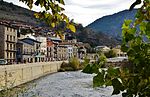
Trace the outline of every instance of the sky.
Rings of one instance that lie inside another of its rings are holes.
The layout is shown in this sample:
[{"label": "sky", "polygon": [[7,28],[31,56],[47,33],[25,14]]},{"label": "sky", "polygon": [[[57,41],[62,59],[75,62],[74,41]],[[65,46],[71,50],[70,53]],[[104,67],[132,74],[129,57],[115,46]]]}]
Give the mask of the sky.
[{"label": "sky", "polygon": [[[86,26],[91,23],[97,19],[107,15],[110,15],[126,9],[129,9],[130,5],[136,0],[64,0],[66,5],[64,6],[66,15],[71,18],[72,20],[73,18],[76,23],[82,23],[84,27],[85,26]],[[6,0],[4,1],[11,2],[16,5],[23,6],[21,7],[29,8],[26,5],[21,2],[18,1],[20,0]],[[40,7],[36,6],[34,6],[32,10],[36,11],[40,11],[41,9]]]}]

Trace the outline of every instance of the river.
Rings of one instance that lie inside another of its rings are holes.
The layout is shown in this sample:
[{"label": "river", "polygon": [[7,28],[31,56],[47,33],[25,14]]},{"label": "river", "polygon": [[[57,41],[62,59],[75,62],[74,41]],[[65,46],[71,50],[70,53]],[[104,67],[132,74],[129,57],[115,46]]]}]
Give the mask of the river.
[{"label": "river", "polygon": [[[32,82],[25,86],[30,88],[25,92],[19,94],[19,97],[121,97],[121,95],[119,95],[111,96],[112,90],[113,90],[112,87],[102,88],[102,87],[97,88],[93,88],[92,85],[92,79],[93,75],[83,73],[80,71],[76,71],[78,72],[61,72],[53,74],[48,75]],[[34,87],[33,85],[34,83]]]}]

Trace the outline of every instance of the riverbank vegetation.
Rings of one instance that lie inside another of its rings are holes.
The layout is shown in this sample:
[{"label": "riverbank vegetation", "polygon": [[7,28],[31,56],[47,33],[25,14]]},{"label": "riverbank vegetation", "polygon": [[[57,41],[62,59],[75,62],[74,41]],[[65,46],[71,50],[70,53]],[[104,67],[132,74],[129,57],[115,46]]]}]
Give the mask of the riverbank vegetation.
[{"label": "riverbank vegetation", "polygon": [[67,62],[63,62],[61,65],[61,67],[59,71],[61,72],[68,71],[75,71],[83,69],[84,66],[83,65],[77,57],[72,57],[71,59],[70,57],[68,64]]}]

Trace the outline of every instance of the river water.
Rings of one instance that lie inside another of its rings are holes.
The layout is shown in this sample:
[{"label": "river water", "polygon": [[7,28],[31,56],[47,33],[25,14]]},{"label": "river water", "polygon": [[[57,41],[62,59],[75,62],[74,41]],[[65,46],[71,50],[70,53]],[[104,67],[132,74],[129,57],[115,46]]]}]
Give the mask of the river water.
[{"label": "river water", "polygon": [[[121,95],[119,95],[111,96],[112,90],[113,90],[112,87],[102,88],[93,88],[92,85],[92,79],[93,75],[83,73],[80,71],[76,71],[78,72],[61,72],[53,74],[46,76],[34,81],[26,86],[27,87],[31,87],[26,92],[22,93],[19,94],[19,97],[121,97]],[[35,84],[35,86],[31,86],[34,84]]]}]

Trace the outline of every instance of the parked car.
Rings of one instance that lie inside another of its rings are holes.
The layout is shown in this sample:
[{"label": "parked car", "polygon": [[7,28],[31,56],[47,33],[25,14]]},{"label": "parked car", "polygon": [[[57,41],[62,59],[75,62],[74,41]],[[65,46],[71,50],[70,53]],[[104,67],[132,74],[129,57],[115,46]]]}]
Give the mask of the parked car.
[{"label": "parked car", "polygon": [[0,65],[7,65],[9,63],[4,59],[0,59]]}]

